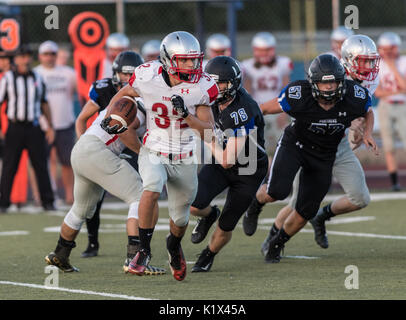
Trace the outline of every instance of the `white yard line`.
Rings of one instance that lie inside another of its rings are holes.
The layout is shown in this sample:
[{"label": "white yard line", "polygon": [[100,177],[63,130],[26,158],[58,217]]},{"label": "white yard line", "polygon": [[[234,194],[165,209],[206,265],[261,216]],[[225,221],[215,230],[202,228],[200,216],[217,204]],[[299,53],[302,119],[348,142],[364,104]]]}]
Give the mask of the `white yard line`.
[{"label": "white yard line", "polygon": [[124,295],[120,294],[116,294],[101,292],[81,290],[79,289],[73,289],[57,287],[52,287],[41,285],[26,283],[15,282],[7,281],[0,281],[0,285],[9,285],[26,287],[38,289],[42,289],[58,291],[65,292],[82,294],[102,296],[110,298],[116,298],[130,300],[152,300],[152,299],[140,297]]},{"label": "white yard line", "polygon": [[14,231],[8,231],[0,232],[0,236],[4,236],[21,235],[27,235],[31,232],[27,231],[23,231],[18,230]]}]

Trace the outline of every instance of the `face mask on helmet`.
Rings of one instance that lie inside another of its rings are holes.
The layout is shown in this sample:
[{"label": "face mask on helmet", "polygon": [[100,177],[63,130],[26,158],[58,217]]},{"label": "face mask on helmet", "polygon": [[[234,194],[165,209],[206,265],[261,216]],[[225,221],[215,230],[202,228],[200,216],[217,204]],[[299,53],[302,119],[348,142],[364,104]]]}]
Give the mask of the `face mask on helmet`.
[{"label": "face mask on helmet", "polygon": [[[325,80],[327,81],[315,82],[311,82],[312,88],[312,95],[318,102],[329,105],[334,104],[340,100],[341,100],[345,92],[344,81]],[[320,89],[320,84],[331,84],[331,89],[327,91],[324,85]]]},{"label": "face mask on helmet", "polygon": [[200,79],[202,75],[202,67],[203,53],[198,54],[180,55],[174,55],[170,61],[171,67],[169,67],[167,71],[171,76],[180,81],[190,83],[197,83]]},{"label": "face mask on helmet", "polygon": [[380,59],[379,55],[359,55],[354,59],[352,60],[352,64],[349,66],[346,65],[346,69],[349,74],[353,78],[361,80],[371,81],[375,80],[379,72],[379,67]]}]

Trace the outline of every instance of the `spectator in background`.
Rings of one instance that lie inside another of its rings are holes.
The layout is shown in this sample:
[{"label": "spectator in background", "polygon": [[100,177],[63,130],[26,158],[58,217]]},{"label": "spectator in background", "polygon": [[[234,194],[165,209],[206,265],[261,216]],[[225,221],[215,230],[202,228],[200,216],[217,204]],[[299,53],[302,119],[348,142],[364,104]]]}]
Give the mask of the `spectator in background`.
[{"label": "spectator in background", "polygon": [[76,88],[76,76],[75,72],[71,67],[56,65],[58,47],[56,43],[52,41],[44,41],[39,48],[39,57],[40,65],[33,70],[40,74],[43,79],[47,89],[47,98],[51,111],[52,121],[55,131],[55,139],[52,145],[50,145],[50,167],[51,177],[56,185],[57,179],[57,158],[61,165],[62,180],[65,193],[65,201],[68,205],[73,203],[73,172],[70,161],[70,157],[73,146],[75,142],[75,123],[74,106],[73,101]]},{"label": "spectator in background", "polygon": [[[289,57],[276,55],[276,39],[270,32],[261,32],[256,34],[252,40],[253,57],[242,62],[244,86],[258,104],[262,104],[278,96],[280,91],[289,83],[291,73],[293,69],[293,64]],[[287,123],[288,118],[285,114],[277,115],[268,115],[264,117],[265,121],[265,144],[268,155],[272,155],[275,150],[277,141]]]},{"label": "spectator in background", "polygon": [[149,40],[143,45],[141,50],[141,54],[145,62],[153,61],[158,59],[160,54],[160,45],[161,41],[157,40]]},{"label": "spectator in background", "polygon": [[209,60],[215,57],[220,56],[231,56],[231,42],[229,38],[225,35],[223,34],[218,33],[211,35],[206,41],[206,51],[205,58],[202,65],[203,70],[204,70],[206,65]]},{"label": "spectator in background", "polygon": [[331,42],[331,47],[332,51],[328,52],[329,53],[333,55],[340,60],[341,58],[341,49],[342,45],[346,39],[353,35],[354,35],[354,33],[352,29],[348,29],[344,26],[340,26],[338,27],[332,31],[330,38]]},{"label": "spectator in background", "polygon": [[106,39],[106,57],[104,61],[103,68],[103,73],[102,78],[110,78],[113,76],[112,71],[112,64],[119,53],[128,50],[130,43],[128,37],[121,33],[113,33]]},{"label": "spectator in background", "polygon": [[68,65],[71,55],[70,50],[69,50],[65,48],[59,48],[57,53],[56,64],[56,65],[61,66],[63,66]]},{"label": "spectator in background", "polygon": [[380,66],[380,80],[378,88],[375,92],[375,96],[380,99],[378,106],[379,125],[385,156],[386,163],[392,186],[392,191],[400,191],[401,187],[398,180],[397,165],[395,154],[395,133],[397,133],[402,141],[404,149],[406,146],[406,56],[400,56],[399,51],[401,40],[398,34],[391,32],[385,32],[378,38],[378,47],[379,53],[382,59]]},{"label": "spectator in background", "polygon": [[[15,66],[15,70],[6,72],[0,81],[0,104],[4,101],[8,102],[7,112],[8,122],[8,127],[5,138],[5,143],[3,163],[0,185],[0,208],[1,212],[6,212],[10,204],[10,197],[11,189],[23,148],[27,148],[31,162],[35,171],[41,195],[41,199],[42,205],[45,210],[54,210],[54,197],[51,186],[47,164],[46,141],[51,144],[54,139],[54,134],[49,106],[46,99],[45,85],[42,80],[39,74],[31,70],[32,51],[28,45],[21,45],[15,54],[14,60]],[[40,128],[39,121],[41,114],[44,114],[49,124],[49,126],[45,134]]]}]

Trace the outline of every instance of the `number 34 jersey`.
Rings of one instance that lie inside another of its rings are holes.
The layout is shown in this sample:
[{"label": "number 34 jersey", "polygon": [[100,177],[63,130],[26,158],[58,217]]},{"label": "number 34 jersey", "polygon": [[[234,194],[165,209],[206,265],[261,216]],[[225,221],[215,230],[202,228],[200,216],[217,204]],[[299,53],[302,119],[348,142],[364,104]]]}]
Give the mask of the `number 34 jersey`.
[{"label": "number 34 jersey", "polygon": [[186,122],[176,111],[172,106],[171,99],[172,95],[178,95],[182,97],[187,108],[190,114],[196,115],[196,105],[204,105],[211,106],[217,98],[218,92],[218,88],[214,80],[205,73],[198,82],[194,84],[181,82],[182,83],[172,87],[168,86],[163,76],[163,65],[158,61],[152,61],[136,68],[134,73],[129,82],[143,100],[147,114],[147,131],[144,136],[143,141],[144,146],[150,149],[158,152],[179,154],[189,152],[195,149],[195,135]]},{"label": "number 34 jersey", "polygon": [[282,109],[287,113],[294,118],[291,124],[285,128],[282,143],[295,144],[300,147],[313,153],[319,157],[329,158],[334,157],[337,150],[337,147],[343,136],[345,129],[351,125],[351,121],[359,117],[364,117],[368,109],[371,105],[371,98],[368,90],[352,80],[345,80],[346,91],[342,99],[338,102],[330,110],[324,110],[313,97],[310,82],[303,80],[299,80],[291,83],[282,90],[279,96],[278,101]]}]

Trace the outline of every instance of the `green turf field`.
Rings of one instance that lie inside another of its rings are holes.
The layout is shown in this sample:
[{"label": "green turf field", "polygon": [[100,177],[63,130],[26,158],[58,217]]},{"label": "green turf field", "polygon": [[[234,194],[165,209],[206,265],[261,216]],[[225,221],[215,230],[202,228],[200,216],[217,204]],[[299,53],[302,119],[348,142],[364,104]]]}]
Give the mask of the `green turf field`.
[{"label": "green turf field", "polygon": [[[46,278],[44,256],[54,249],[59,235],[55,232],[44,232],[44,228],[58,227],[64,219],[60,216],[45,214],[12,213],[0,216],[0,299],[114,299],[135,297],[154,299],[202,299],[206,300],[221,299],[400,299],[406,299],[406,231],[406,200],[388,200],[371,203],[365,210],[342,216],[342,221],[336,218],[336,224],[328,225],[330,248],[325,250],[318,247],[314,241],[310,225],[288,242],[284,253],[284,257],[279,264],[265,264],[260,251],[260,245],[266,236],[271,225],[270,218],[274,218],[281,205],[268,205],[261,216],[260,227],[252,238],[245,236],[240,224],[234,232],[232,240],[215,259],[213,267],[209,273],[188,274],[183,282],[174,281],[167,266],[167,254],[165,248],[165,237],[167,233],[167,209],[161,209],[160,220],[152,242],[153,259],[150,264],[166,267],[169,274],[161,276],[150,276],[140,277],[122,272],[127,240],[124,227],[126,210],[116,211],[104,210],[101,221],[104,232],[100,234],[100,249],[98,257],[87,259],[79,258],[87,243],[86,232],[81,233],[77,240],[77,248],[72,251],[71,263],[80,268],[80,273],[59,274],[59,290],[46,290],[42,287]],[[190,225],[183,242],[184,253],[188,262],[196,261],[196,255],[207,245],[207,238],[203,243],[195,245],[190,242],[190,235],[194,225]],[[344,272],[347,265],[356,265],[359,271],[359,289],[345,289],[345,279],[350,275]],[[8,231],[26,231],[30,234],[16,235],[4,235]],[[190,270],[193,264],[187,264]],[[365,220],[359,221],[359,216]]]}]

